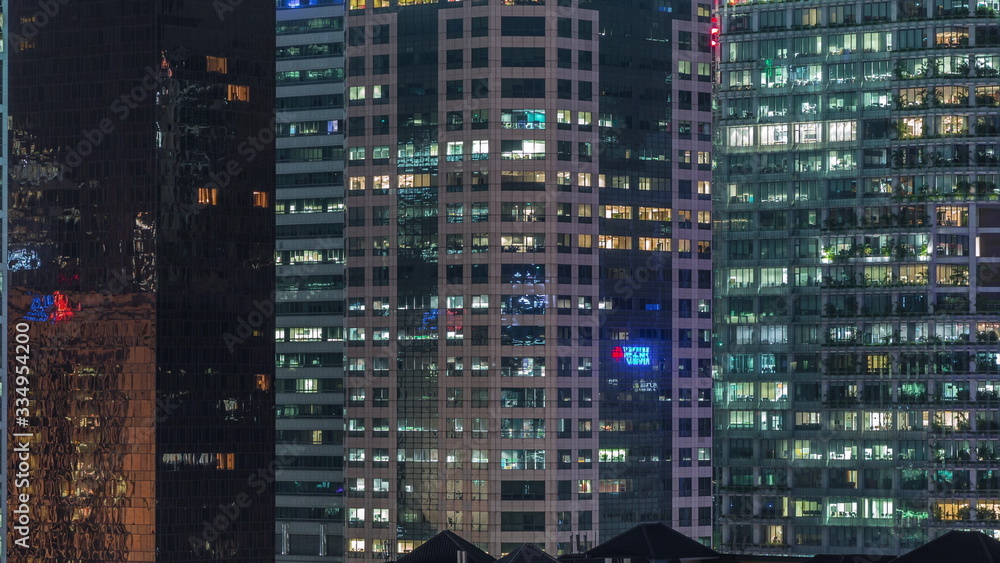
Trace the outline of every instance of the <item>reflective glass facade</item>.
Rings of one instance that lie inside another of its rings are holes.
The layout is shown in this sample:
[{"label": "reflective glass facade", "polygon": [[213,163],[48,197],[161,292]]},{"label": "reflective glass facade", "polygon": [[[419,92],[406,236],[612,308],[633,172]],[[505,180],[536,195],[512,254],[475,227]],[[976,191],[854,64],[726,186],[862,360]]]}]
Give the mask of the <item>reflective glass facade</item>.
[{"label": "reflective glass facade", "polygon": [[[346,359],[346,557],[378,559],[409,551],[441,530],[451,529],[496,556],[524,542],[537,543],[553,554],[580,551],[641,521],[670,520],[692,535],[709,537],[711,515],[710,328],[710,89],[707,10],[641,2],[517,1],[352,1],[346,19]],[[670,43],[685,40],[682,55],[684,76],[674,74]],[[675,503],[673,488],[686,490]]]},{"label": "reflective glass facade", "polygon": [[8,561],[273,561],[274,498],[273,345],[274,230],[273,191],[273,6],[260,0],[219,7],[210,3],[10,2],[7,21],[16,22],[5,67],[18,79],[5,91],[11,132],[8,137],[9,211],[7,303],[12,321],[8,327],[8,451],[7,512],[7,557]]},{"label": "reflective glass facade", "polygon": [[997,169],[997,74],[1000,67],[1000,31],[994,3],[900,1],[859,3],[828,1],[810,4],[731,2],[719,7],[722,28],[715,183],[717,263],[716,448],[719,471],[721,548],[762,552],[895,554],[915,547],[951,528],[978,528],[996,535],[997,482],[997,329],[1000,208]]},{"label": "reflective glass facade", "polygon": [[277,285],[276,400],[277,452],[281,465],[276,484],[276,545],[278,562],[338,561],[343,555],[344,486],[343,469],[344,412],[343,357],[344,310],[343,181],[344,70],[343,47],[344,1],[277,1],[277,117],[277,190],[276,194],[277,250]]}]

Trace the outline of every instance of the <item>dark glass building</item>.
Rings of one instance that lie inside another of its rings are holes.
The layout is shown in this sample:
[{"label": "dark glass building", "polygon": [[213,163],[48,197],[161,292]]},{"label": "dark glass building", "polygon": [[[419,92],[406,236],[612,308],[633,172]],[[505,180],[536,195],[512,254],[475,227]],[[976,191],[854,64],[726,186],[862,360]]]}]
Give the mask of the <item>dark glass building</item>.
[{"label": "dark glass building", "polygon": [[716,408],[721,548],[762,553],[902,553],[955,528],[975,528],[999,536],[997,463],[1000,281],[1000,177],[998,173],[1000,30],[996,3],[945,1],[769,3],[733,1],[720,7],[722,30],[716,183],[717,247],[716,319],[718,336]]},{"label": "dark glass building", "polygon": [[710,93],[709,6],[682,2],[595,2],[575,0],[350,0],[346,20],[346,395],[347,557],[373,560],[408,552],[441,530],[454,530],[493,555],[504,554],[525,541],[543,545],[551,554],[581,551],[642,521],[667,520],[695,536],[708,538],[711,520],[710,309]]},{"label": "dark glass building", "polygon": [[93,0],[85,2],[7,2],[6,22],[13,22],[6,67],[14,79],[7,91],[9,214],[7,287],[9,314],[8,417],[7,554],[8,561],[268,561],[274,558],[273,286],[274,214],[273,210],[274,6],[265,1],[129,3]]}]

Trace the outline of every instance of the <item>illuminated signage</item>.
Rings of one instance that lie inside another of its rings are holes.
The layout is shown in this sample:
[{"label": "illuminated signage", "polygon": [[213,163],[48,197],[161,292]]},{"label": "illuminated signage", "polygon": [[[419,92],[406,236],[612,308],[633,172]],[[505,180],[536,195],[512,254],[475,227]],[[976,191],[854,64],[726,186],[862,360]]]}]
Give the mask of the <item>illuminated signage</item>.
[{"label": "illuminated signage", "polygon": [[16,249],[8,251],[8,267],[11,271],[32,270],[41,266],[40,258],[37,251],[30,249]]},{"label": "illuminated signage", "polygon": [[631,366],[650,366],[650,347],[640,346],[618,346],[613,348],[611,353],[614,360],[620,362],[624,361],[625,364]]},{"label": "illuminated signage", "polygon": [[71,319],[76,314],[68,298],[57,290],[50,295],[31,294],[31,304],[28,311],[23,318],[28,321],[41,322],[47,321],[54,324]]}]

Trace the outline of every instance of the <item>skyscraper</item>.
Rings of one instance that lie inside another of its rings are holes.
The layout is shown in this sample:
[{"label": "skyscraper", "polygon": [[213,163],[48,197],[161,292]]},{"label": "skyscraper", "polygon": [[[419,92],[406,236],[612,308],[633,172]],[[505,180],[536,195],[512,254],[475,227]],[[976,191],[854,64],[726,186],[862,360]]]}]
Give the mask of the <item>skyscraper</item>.
[{"label": "skyscraper", "polygon": [[130,3],[95,0],[84,2],[5,2],[10,50],[4,67],[15,79],[6,87],[8,216],[8,398],[7,561],[58,560],[95,561],[273,561],[274,458],[272,314],[268,312],[273,286],[273,127],[273,7],[264,1]]},{"label": "skyscraper", "polygon": [[344,392],[343,385],[344,279],[343,129],[344,117],[343,2],[289,0],[277,3],[277,262],[277,454],[281,465],[276,484],[278,561],[331,561],[343,554],[343,482]]},{"label": "skyscraper", "polygon": [[[495,555],[523,542],[536,542],[554,554],[580,550],[641,521],[668,520],[699,536],[707,537],[711,519],[709,298],[711,289],[709,196],[710,131],[708,5],[639,2],[351,0],[346,21],[347,102],[346,235],[347,556],[376,559],[410,550],[442,529],[452,529]],[[683,64],[673,73],[671,43]]]},{"label": "skyscraper", "polygon": [[996,478],[998,286],[998,129],[996,76],[1000,67],[1000,32],[993,3],[899,1],[856,3],[830,0],[812,4],[730,2],[720,8],[722,29],[716,171],[718,372],[716,453],[720,468],[721,548],[762,552],[891,554],[906,551],[954,527],[977,527],[998,535]]}]

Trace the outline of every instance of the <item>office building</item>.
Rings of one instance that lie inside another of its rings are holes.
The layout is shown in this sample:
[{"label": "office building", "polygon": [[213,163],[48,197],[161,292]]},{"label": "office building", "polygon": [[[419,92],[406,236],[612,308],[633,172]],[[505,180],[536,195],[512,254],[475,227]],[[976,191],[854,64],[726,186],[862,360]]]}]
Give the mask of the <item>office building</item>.
[{"label": "office building", "polygon": [[759,552],[899,554],[954,528],[973,527],[997,535],[998,484],[996,474],[998,415],[998,271],[1000,212],[997,169],[1000,42],[995,3],[903,2],[728,3],[719,8],[722,25],[716,175],[717,320],[716,457],[719,467],[721,549]]},{"label": "office building", "polygon": [[343,137],[344,107],[343,84],[343,2],[291,1],[277,3],[277,171],[276,211],[277,215],[277,370],[277,453],[281,468],[276,475],[277,560],[284,562],[339,561],[343,552],[343,438],[344,434],[343,353],[344,310],[343,189]]},{"label": "office building", "polygon": [[7,561],[273,561],[273,317],[266,312],[273,288],[273,145],[263,142],[273,112],[273,7],[265,1],[128,3],[94,0],[86,2],[4,2],[7,39],[5,113],[10,129],[7,147],[7,294],[9,359],[7,378],[8,468],[5,547]]},{"label": "office building", "polygon": [[711,518],[710,376],[710,100],[709,5],[657,2],[351,0],[346,19],[346,400],[347,557],[372,560],[408,552],[441,530],[453,530],[495,556],[528,541],[554,554],[583,550],[642,521],[670,520],[694,535],[708,538]]}]

